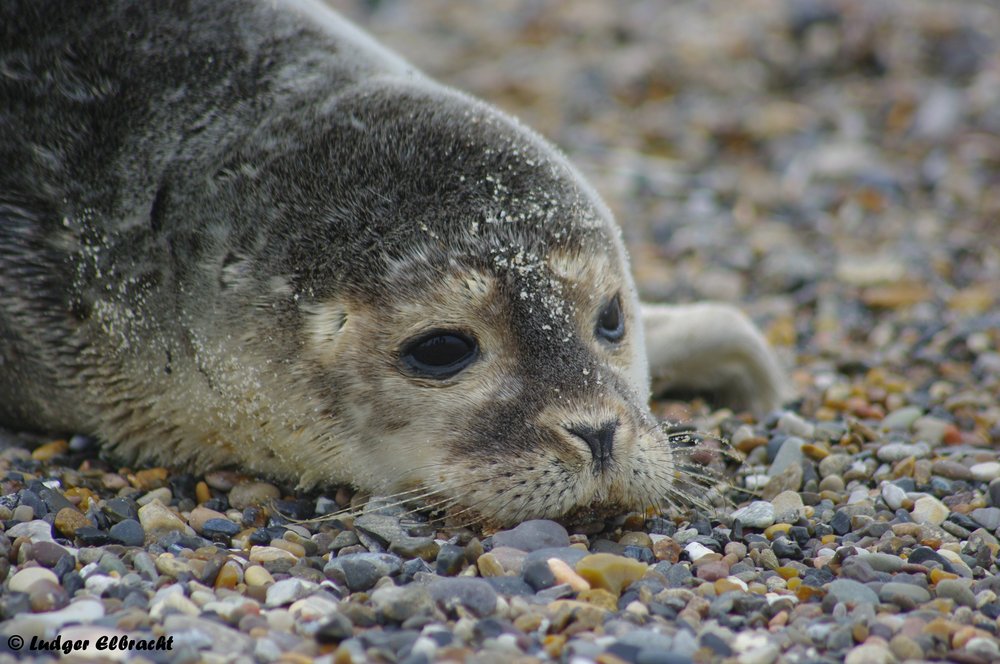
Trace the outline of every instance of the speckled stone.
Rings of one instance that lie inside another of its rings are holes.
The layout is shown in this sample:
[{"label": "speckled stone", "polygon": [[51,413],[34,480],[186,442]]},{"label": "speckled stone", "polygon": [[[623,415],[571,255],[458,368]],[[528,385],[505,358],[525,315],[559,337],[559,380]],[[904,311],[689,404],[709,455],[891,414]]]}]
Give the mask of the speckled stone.
[{"label": "speckled stone", "polygon": [[931,496],[924,496],[915,500],[911,515],[913,521],[920,524],[940,525],[948,516],[950,509],[939,500]]},{"label": "speckled stone", "polygon": [[732,515],[733,519],[739,521],[746,527],[762,529],[769,527],[774,523],[775,517],[775,508],[770,502],[762,501],[754,501],[748,505],[735,511]]}]

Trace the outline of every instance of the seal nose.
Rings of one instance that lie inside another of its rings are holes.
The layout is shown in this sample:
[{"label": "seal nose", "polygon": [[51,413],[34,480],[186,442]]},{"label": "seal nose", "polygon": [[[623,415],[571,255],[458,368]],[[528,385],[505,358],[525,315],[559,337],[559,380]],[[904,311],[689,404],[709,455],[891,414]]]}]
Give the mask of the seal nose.
[{"label": "seal nose", "polygon": [[616,429],[618,425],[618,421],[608,421],[595,428],[584,425],[577,425],[566,427],[567,431],[587,443],[592,453],[593,460],[596,466],[604,467],[611,459]]}]

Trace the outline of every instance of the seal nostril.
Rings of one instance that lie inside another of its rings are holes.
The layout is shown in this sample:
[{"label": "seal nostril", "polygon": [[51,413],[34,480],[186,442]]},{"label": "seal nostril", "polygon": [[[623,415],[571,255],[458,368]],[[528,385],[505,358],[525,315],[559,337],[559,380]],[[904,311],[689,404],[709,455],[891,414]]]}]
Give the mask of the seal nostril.
[{"label": "seal nostril", "polygon": [[617,421],[608,421],[596,428],[584,425],[575,425],[566,427],[567,431],[586,442],[591,451],[594,462],[601,467],[611,459],[615,434],[618,423]]}]

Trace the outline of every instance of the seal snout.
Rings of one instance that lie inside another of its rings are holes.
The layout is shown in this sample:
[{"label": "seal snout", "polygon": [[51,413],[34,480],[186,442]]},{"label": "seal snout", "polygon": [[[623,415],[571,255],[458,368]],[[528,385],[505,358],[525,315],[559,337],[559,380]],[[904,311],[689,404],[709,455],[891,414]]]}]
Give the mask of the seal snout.
[{"label": "seal snout", "polygon": [[592,454],[595,474],[605,469],[611,461],[613,450],[615,435],[619,423],[616,419],[601,423],[598,427],[578,424],[564,427],[569,433],[584,441],[590,449]]}]

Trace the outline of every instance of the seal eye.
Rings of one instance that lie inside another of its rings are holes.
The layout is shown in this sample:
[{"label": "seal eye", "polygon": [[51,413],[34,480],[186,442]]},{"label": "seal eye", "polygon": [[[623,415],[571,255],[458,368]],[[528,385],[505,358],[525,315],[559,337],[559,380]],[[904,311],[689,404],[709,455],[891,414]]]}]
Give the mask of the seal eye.
[{"label": "seal eye", "polygon": [[400,357],[402,365],[407,372],[419,377],[438,379],[445,379],[456,375],[468,366],[478,357],[479,349],[475,339],[461,332],[437,330],[424,335],[404,345]]},{"label": "seal eye", "polygon": [[615,295],[605,306],[599,315],[596,327],[596,335],[601,338],[609,342],[615,343],[621,340],[624,335],[625,327],[625,323],[621,308],[620,295]]}]

